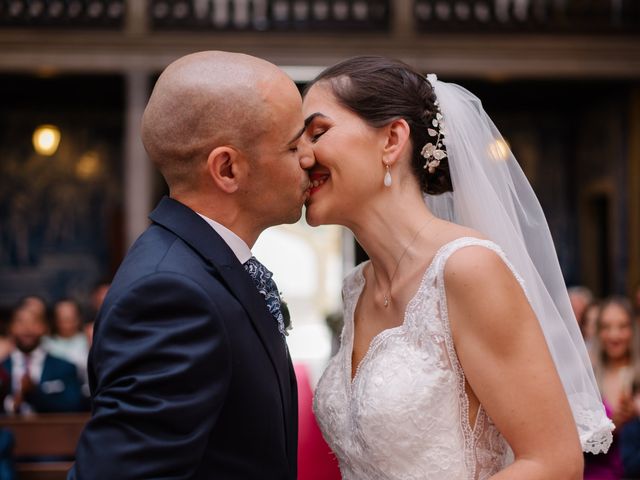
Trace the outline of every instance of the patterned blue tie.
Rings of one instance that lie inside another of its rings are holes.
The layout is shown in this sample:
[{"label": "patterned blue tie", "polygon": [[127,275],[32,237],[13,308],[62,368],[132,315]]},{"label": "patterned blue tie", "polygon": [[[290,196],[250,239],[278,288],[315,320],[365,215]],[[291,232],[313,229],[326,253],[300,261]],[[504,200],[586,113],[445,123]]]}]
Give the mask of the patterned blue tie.
[{"label": "patterned blue tie", "polygon": [[243,266],[252,278],[260,294],[264,297],[268,310],[278,323],[278,329],[283,336],[286,336],[285,325],[281,307],[281,299],[276,284],[272,278],[273,274],[262,264],[255,258],[255,257],[251,257]]}]

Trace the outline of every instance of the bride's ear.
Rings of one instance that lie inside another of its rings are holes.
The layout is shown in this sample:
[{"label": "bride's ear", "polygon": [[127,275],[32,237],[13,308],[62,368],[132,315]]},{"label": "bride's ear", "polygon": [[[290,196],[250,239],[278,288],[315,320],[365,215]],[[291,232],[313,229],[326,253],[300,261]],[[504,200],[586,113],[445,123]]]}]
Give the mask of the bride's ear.
[{"label": "bride's ear", "polygon": [[383,160],[385,164],[392,165],[398,160],[406,148],[410,146],[410,127],[405,119],[397,119],[388,124],[384,129],[385,134],[383,152]]}]

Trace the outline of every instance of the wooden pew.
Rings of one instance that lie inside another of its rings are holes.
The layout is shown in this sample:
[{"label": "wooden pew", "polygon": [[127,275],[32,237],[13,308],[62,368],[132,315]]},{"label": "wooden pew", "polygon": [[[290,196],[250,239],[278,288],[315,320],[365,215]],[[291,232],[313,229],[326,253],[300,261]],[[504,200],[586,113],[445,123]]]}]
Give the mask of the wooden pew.
[{"label": "wooden pew", "polygon": [[82,413],[80,414],[41,414],[26,416],[12,416],[0,417],[0,427],[10,429],[15,437],[14,458],[16,458],[16,469],[19,480],[64,480],[71,465],[72,461],[45,462],[21,461],[20,457],[73,457],[80,434],[85,424],[89,418],[89,414]]}]

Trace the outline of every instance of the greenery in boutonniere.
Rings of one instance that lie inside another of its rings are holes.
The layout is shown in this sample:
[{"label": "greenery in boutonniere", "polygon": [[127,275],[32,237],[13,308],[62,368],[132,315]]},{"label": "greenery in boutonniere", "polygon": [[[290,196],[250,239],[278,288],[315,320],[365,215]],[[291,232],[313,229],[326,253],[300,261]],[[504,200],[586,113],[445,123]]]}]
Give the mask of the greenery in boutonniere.
[{"label": "greenery in boutonniere", "polygon": [[283,316],[285,331],[285,335],[288,335],[289,331],[291,331],[293,327],[292,325],[290,313],[287,302],[284,299],[280,291],[280,296],[281,312]]}]

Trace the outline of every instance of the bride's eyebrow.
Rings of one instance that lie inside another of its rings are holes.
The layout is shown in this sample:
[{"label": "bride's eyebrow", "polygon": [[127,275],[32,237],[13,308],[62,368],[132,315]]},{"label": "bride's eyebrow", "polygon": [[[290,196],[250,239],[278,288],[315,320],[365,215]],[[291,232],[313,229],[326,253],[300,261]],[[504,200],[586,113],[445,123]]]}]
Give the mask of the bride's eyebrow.
[{"label": "bride's eyebrow", "polygon": [[328,119],[326,118],[330,118],[319,112],[317,112],[310,115],[306,118],[304,122],[305,128],[307,128],[312,121],[316,118],[319,118],[317,117]]}]

